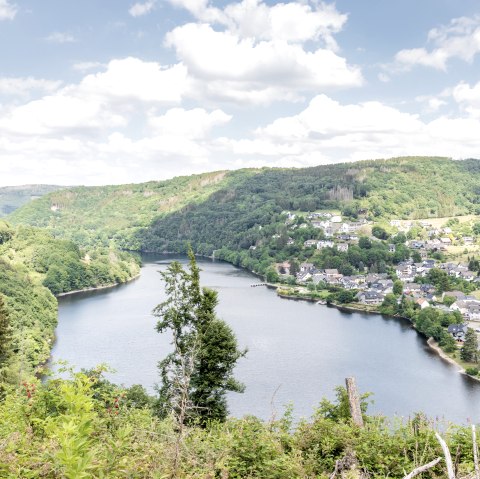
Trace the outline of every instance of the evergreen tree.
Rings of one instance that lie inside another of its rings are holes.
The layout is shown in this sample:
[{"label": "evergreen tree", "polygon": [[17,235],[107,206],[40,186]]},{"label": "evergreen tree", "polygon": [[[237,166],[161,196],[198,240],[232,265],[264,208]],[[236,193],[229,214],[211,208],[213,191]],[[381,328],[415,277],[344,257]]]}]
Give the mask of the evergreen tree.
[{"label": "evergreen tree", "polygon": [[474,330],[468,327],[465,337],[465,341],[461,350],[460,355],[462,360],[468,362],[478,362],[478,342],[476,334]]},{"label": "evergreen tree", "polygon": [[230,327],[224,322],[216,317],[215,308],[218,303],[217,293],[207,288],[201,289],[200,285],[199,270],[193,253],[190,249],[189,254],[190,260],[189,271],[185,271],[178,262],[173,262],[162,276],[166,284],[167,300],[155,308],[154,315],[160,318],[157,324],[157,331],[162,332],[167,331],[171,332],[174,351],[159,363],[163,386],[159,389],[162,416],[172,411],[179,423],[198,421],[203,424],[211,420],[225,420],[228,413],[226,401],[226,391],[242,392],[244,387],[233,378],[233,371],[237,360],[246,353],[238,349],[236,338]]}]

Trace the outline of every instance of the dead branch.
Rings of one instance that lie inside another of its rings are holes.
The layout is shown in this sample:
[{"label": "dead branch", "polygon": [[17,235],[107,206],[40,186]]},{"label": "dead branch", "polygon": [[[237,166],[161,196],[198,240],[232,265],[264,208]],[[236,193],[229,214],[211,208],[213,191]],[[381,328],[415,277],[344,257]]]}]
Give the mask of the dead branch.
[{"label": "dead branch", "polygon": [[425,465],[418,467],[411,472],[402,479],[411,479],[416,476],[432,468],[436,465],[441,461],[441,458],[439,457]]},{"label": "dead branch", "polygon": [[475,475],[475,479],[480,479],[480,471],[478,459],[478,452],[476,436],[476,428],[474,424],[472,424],[472,433],[473,451],[474,457]]},{"label": "dead branch", "polygon": [[447,469],[448,479],[455,479],[455,477],[453,465],[451,456],[450,451],[447,444],[446,443],[438,433],[439,432],[435,432],[435,435],[442,448],[444,455],[447,467]]}]

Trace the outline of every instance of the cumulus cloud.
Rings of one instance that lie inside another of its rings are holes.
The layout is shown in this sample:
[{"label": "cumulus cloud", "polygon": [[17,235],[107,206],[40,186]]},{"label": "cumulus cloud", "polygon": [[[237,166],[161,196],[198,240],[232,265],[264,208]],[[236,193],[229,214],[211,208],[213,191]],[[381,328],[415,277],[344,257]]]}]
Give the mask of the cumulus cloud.
[{"label": "cumulus cloud", "polygon": [[56,90],[60,87],[61,83],[60,81],[54,81],[43,79],[37,79],[33,77],[0,77],[0,95],[7,95],[24,97],[29,95],[32,92],[48,93]]},{"label": "cumulus cloud", "polygon": [[430,30],[428,34],[428,42],[431,46],[430,48],[422,47],[401,50],[395,56],[395,62],[397,67],[405,69],[409,69],[416,65],[419,65],[445,71],[447,69],[448,61],[453,58],[458,58],[466,62],[471,63],[476,55],[480,50],[480,15],[472,17],[461,17],[452,20],[449,25],[442,26]]},{"label": "cumulus cloud", "polygon": [[305,166],[338,161],[349,161],[409,155],[439,155],[457,158],[477,155],[480,147],[480,121],[476,119],[439,117],[430,122],[422,121],[418,115],[405,113],[376,101],[357,104],[342,104],[324,95],[319,95],[312,99],[307,108],[296,115],[280,118],[265,126],[256,130],[253,138],[240,140],[225,138],[218,139],[218,146],[226,151],[232,151],[246,163],[275,164]]},{"label": "cumulus cloud", "polygon": [[134,17],[137,17],[145,15],[149,13],[154,9],[156,1],[154,0],[150,0],[144,3],[135,3],[129,10],[129,14]]},{"label": "cumulus cloud", "polygon": [[[460,107],[470,115],[477,118],[480,118],[480,82],[472,86],[464,82],[462,82],[455,87],[452,92],[453,99],[460,105]],[[477,131],[477,135],[479,134]]]},{"label": "cumulus cloud", "polygon": [[235,101],[251,101],[255,103],[268,103],[274,100],[298,100],[298,93],[327,88],[361,86],[363,79],[359,68],[347,65],[347,61],[330,50],[321,48],[311,52],[304,49],[301,45],[280,40],[262,41],[258,42],[250,38],[241,38],[236,34],[229,31],[216,31],[209,25],[192,23],[176,28],[167,34],[166,43],[175,48],[177,55],[188,68],[189,73],[196,79],[206,83],[202,86],[209,96],[221,97]]},{"label": "cumulus cloud", "polygon": [[174,49],[178,58],[186,65],[190,74],[196,82],[197,97],[238,103],[266,104],[276,101],[300,101],[307,92],[336,88],[347,88],[361,86],[363,79],[360,68],[349,64],[340,54],[333,35],[341,31],[347,19],[347,15],[338,12],[334,5],[328,5],[321,2],[296,2],[267,4],[258,0],[245,0],[228,4],[222,9],[211,6],[207,0],[169,0],[173,5],[187,9],[198,21],[176,27],[166,35],[165,44]]},{"label": "cumulus cloud", "polygon": [[69,33],[63,32],[54,32],[47,36],[46,39],[47,41],[53,43],[63,44],[68,43],[72,43],[76,42],[76,40],[74,36]]},{"label": "cumulus cloud", "polygon": [[0,0],[0,21],[3,20],[13,20],[18,10],[16,5],[14,4],[9,3],[9,0]]},{"label": "cumulus cloud", "polygon": [[179,137],[193,139],[204,139],[214,126],[226,124],[231,120],[232,116],[225,113],[221,110],[216,110],[208,112],[202,108],[195,108],[190,110],[186,110],[182,108],[174,108],[167,111],[164,115],[158,116],[151,116],[148,121],[150,126],[156,134],[162,136]]},{"label": "cumulus cloud", "polygon": [[155,62],[144,62],[132,57],[120,60],[114,60],[109,63],[105,71],[86,75],[79,84],[68,85],[55,93],[23,105],[10,108],[0,120],[0,131],[7,131],[12,134],[25,135],[42,135],[83,134],[99,130],[107,130],[113,127],[124,127],[129,123],[129,119],[138,108],[146,108],[158,104],[172,104],[179,103],[187,87],[187,78],[186,69],[181,65],[163,67]]},{"label": "cumulus cloud", "polygon": [[82,62],[74,63],[72,66],[73,70],[84,72],[95,69],[97,69],[97,70],[102,67],[105,67],[105,65],[99,62],[95,62],[87,61],[86,62]]}]

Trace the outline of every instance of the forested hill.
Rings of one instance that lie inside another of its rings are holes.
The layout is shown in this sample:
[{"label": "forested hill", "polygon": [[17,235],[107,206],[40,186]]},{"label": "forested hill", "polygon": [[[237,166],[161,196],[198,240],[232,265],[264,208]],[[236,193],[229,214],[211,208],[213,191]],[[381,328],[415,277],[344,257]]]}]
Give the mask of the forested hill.
[{"label": "forested hill", "polygon": [[191,240],[198,252],[209,253],[218,248],[240,249],[254,244],[259,228],[274,224],[283,210],[312,211],[325,208],[342,210],[344,215],[353,218],[360,214],[372,218],[421,218],[450,216],[471,213],[480,213],[480,160],[455,161],[445,158],[411,157],[329,165],[299,169],[267,169],[220,172],[136,185],[74,188],[52,193],[21,208],[9,217],[13,223],[28,224],[50,228],[57,234],[83,245],[113,240],[117,246],[134,250],[183,251],[185,240]]},{"label": "forested hill", "polygon": [[14,186],[0,187],[0,217],[4,217],[25,204],[30,201],[39,198],[48,193],[61,189],[63,187],[51,185],[24,185],[20,186]]},{"label": "forested hill", "polygon": [[31,227],[13,228],[0,220],[0,310],[3,302],[7,311],[12,338],[11,354],[8,361],[8,373],[12,378],[13,383],[18,376],[30,373],[34,368],[48,359],[57,321],[57,302],[54,295],[75,290],[124,282],[137,275],[139,271],[138,261],[130,254],[107,249],[82,250],[71,241],[54,239],[49,232]]},{"label": "forested hill", "polygon": [[139,229],[147,227],[158,217],[204,201],[214,192],[221,188],[230,188],[242,178],[253,176],[254,170],[230,172],[216,172],[175,178],[171,180],[138,184],[91,187],[77,187],[55,192],[29,203],[9,216],[8,220],[14,224],[24,224],[51,229],[58,236],[72,240],[82,246],[102,245],[107,246],[113,238],[117,246],[135,250],[139,248],[135,235]]}]

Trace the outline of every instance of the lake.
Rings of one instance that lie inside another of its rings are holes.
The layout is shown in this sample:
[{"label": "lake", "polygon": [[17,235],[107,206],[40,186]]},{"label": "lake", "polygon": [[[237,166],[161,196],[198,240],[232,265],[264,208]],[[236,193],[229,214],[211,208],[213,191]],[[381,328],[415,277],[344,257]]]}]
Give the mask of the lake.
[{"label": "lake", "polygon": [[[422,410],[430,416],[461,422],[480,421],[480,383],[458,373],[455,367],[440,359],[428,346],[425,340],[406,321],[374,315],[341,312],[334,308],[306,302],[280,299],[275,292],[264,287],[251,287],[258,279],[250,273],[226,263],[199,259],[202,285],[218,290],[220,303],[216,312],[235,330],[240,346],[249,348],[247,357],[239,360],[235,376],[247,386],[244,394],[229,394],[230,414],[237,416],[253,414],[265,419],[281,414],[286,404],[293,403],[295,417],[309,416],[322,397],[334,398],[334,387],[343,385],[346,377],[355,376],[361,392],[373,392],[374,404],[369,407],[369,412],[405,416]],[[125,385],[142,384],[151,392],[158,380],[157,363],[170,352],[169,335],[160,335],[155,330],[156,319],[151,314],[152,309],[165,298],[160,270],[165,270],[173,257],[145,254],[141,277],[127,284],[108,289],[81,293],[60,298],[57,337],[52,353],[53,360],[66,360],[77,369],[90,368],[100,363],[106,363],[117,371],[108,378]],[[186,258],[176,258],[185,264]]]}]

